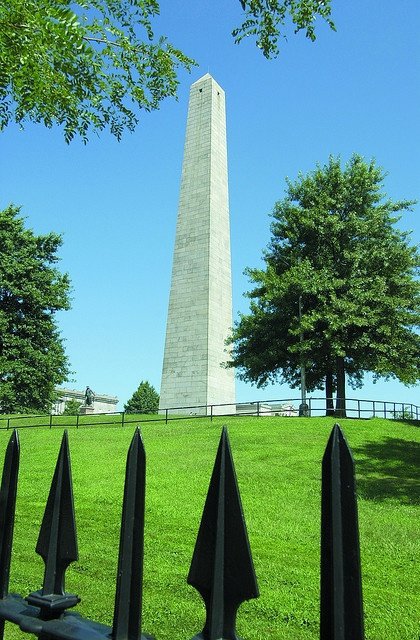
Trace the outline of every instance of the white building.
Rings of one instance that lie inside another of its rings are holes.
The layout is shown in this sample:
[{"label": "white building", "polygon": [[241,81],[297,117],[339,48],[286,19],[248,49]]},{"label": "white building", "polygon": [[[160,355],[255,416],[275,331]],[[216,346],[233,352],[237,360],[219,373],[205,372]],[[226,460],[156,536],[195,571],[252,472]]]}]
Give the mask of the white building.
[{"label": "white building", "polygon": [[[65,408],[66,401],[75,400],[85,405],[85,391],[73,390],[61,388],[57,388],[56,391],[58,394],[58,399],[54,404],[52,408],[52,413],[56,415],[62,414]],[[117,411],[116,406],[118,403],[118,397],[95,393],[93,403],[93,414],[108,413],[113,413]]]}]

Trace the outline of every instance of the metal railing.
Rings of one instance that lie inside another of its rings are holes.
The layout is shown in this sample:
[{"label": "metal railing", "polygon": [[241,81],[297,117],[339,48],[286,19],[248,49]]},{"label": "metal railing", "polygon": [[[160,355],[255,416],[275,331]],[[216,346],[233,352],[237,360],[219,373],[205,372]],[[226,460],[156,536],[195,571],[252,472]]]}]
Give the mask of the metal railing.
[{"label": "metal railing", "polygon": [[[26,596],[8,593],[20,452],[17,430],[12,433],[6,452],[0,494],[0,636],[2,640],[5,620],[16,624],[25,632],[33,634],[44,640],[150,640],[150,636],[142,634],[142,609],[146,458],[139,430],[135,430],[127,458],[112,627],[85,618],[68,610],[80,602],[79,596],[64,591],[65,573],[70,563],[78,559],[78,554],[68,436],[64,433],[36,547],[46,566],[41,589]],[[202,596],[207,612],[202,632],[195,637],[203,640],[236,639],[236,615],[241,602],[260,596],[257,583],[227,431],[224,426],[221,436],[187,580]],[[339,425],[334,425],[322,460],[321,517],[321,541],[320,640],[364,640],[364,628],[358,523],[353,458]]]},{"label": "metal railing", "polygon": [[[195,405],[184,407],[177,407],[162,409],[158,413],[150,412],[139,415],[122,412],[104,413],[71,416],[50,414],[5,416],[0,416],[0,430],[8,430],[16,428],[57,428],[105,426],[125,426],[146,422],[183,420],[197,418],[212,418],[227,416],[231,417],[252,416],[260,417],[265,416],[274,416],[295,417],[299,415],[300,398],[286,398],[278,400],[266,400],[232,404]],[[410,403],[387,401],[346,398],[346,417],[360,419],[378,417],[390,419],[420,420],[420,406]],[[307,417],[326,415],[326,402],[325,397],[307,397]]]}]

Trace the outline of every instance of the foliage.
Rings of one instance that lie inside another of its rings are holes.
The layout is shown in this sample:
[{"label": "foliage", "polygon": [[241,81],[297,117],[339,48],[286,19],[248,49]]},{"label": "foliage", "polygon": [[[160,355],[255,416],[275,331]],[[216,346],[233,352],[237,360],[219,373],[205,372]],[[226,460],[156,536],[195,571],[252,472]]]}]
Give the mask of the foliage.
[{"label": "foliage", "polygon": [[[204,610],[199,597],[186,580],[222,425],[227,423],[261,597],[243,605],[238,611],[238,629],[242,638],[266,638],[268,632],[273,640],[319,640],[319,566],[320,463],[334,421],[325,418],[237,417],[206,418],[170,423],[144,423],[141,428],[146,451],[147,468],[144,589],[143,628],[157,638],[177,636],[192,637],[204,624]],[[418,468],[419,429],[413,426],[379,419],[371,420],[347,420],[341,423],[356,460],[359,502],[359,516],[366,637],[377,640],[414,640],[418,636],[420,573],[414,559],[419,556],[418,507],[415,503]],[[134,427],[110,428],[85,428],[69,431],[80,561],[67,571],[66,587],[83,598],[77,610],[90,619],[111,625],[126,456]],[[62,428],[45,429],[22,429],[19,434],[22,449],[10,591],[26,594],[42,580],[42,566],[33,556],[62,434]],[[7,640],[22,640],[22,634],[16,625],[7,625]],[[0,461],[11,432],[0,431]]]},{"label": "foliage", "polygon": [[[361,385],[364,372],[372,371],[375,378],[397,378],[405,384],[414,384],[420,377],[420,338],[416,330],[420,323],[420,284],[417,279],[420,257],[416,247],[408,245],[409,234],[398,229],[395,224],[399,219],[396,213],[410,208],[411,202],[387,200],[381,191],[384,174],[374,161],[368,163],[355,154],[343,170],[339,160],[331,157],[328,164],[305,176],[300,175],[296,182],[287,181],[286,197],[274,206],[271,242],[264,255],[266,268],[246,271],[255,287],[247,294],[251,300],[250,314],[241,316],[231,336],[233,347],[231,366],[237,367],[241,378],[261,386],[280,379],[296,388],[299,384],[299,366],[303,360],[307,371],[308,390],[326,387],[328,398],[335,387],[339,398],[345,398],[345,373],[354,389]],[[302,302],[302,316],[299,322],[299,297]]]},{"label": "foliage", "polygon": [[133,394],[129,401],[124,406],[124,411],[127,413],[157,413],[159,405],[159,395],[153,386],[147,381],[141,381],[141,382],[138,388]]},{"label": "foliage", "polygon": [[74,399],[69,399],[71,400],[66,401],[64,410],[62,414],[62,415],[71,416],[78,415],[81,407],[82,403]]},{"label": "foliage", "polygon": [[2,413],[11,413],[28,409],[37,411],[48,410],[55,397],[54,388],[65,380],[68,374],[68,364],[61,338],[55,322],[55,312],[69,308],[69,280],[67,274],[61,274],[54,265],[58,260],[56,253],[62,242],[61,236],[54,233],[37,236],[30,230],[24,228],[24,221],[20,216],[18,207],[10,206],[0,213],[0,405]]},{"label": "foliage", "polygon": [[331,18],[331,0],[239,0],[245,12],[245,20],[241,26],[233,31],[233,35],[237,43],[250,36],[256,36],[256,43],[266,58],[276,57],[279,53],[278,42],[281,37],[286,38],[282,31],[286,29],[288,21],[293,24],[296,33],[304,29],[306,37],[312,41],[316,40],[315,27],[315,22],[318,16],[326,21],[330,28],[335,30],[335,26]]},{"label": "foliage", "polygon": [[393,415],[393,416],[395,420],[415,420],[416,418],[412,411],[403,407],[402,411],[397,412],[396,410]]},{"label": "foliage", "polygon": [[22,124],[26,121],[41,122],[49,128],[54,124],[63,125],[67,143],[78,133],[86,143],[90,129],[100,131],[107,127],[119,140],[124,129],[133,130],[139,118],[134,109],[155,110],[163,98],[176,95],[178,67],[190,69],[193,62],[163,37],[155,38],[150,20],[159,13],[158,0],[81,0],[71,4],[66,0],[0,0],[0,131],[12,121]]},{"label": "foliage", "polygon": [[[189,70],[195,63],[162,36],[155,36],[152,23],[160,11],[159,0],[81,0],[71,3],[66,0],[0,0],[0,131],[13,121],[22,126],[26,122],[43,123],[47,128],[57,124],[63,127],[66,143],[79,134],[86,143],[90,133],[108,128],[119,140],[126,129],[132,131],[138,122],[138,110],[150,111],[157,109],[164,98],[176,96],[179,68]],[[277,56],[280,31],[290,19],[296,31],[305,30],[308,38],[315,40],[314,22],[318,16],[324,18],[332,28],[330,0],[240,0],[246,16],[244,23],[232,32],[237,42],[250,35],[257,35],[257,45],[266,57]]]}]

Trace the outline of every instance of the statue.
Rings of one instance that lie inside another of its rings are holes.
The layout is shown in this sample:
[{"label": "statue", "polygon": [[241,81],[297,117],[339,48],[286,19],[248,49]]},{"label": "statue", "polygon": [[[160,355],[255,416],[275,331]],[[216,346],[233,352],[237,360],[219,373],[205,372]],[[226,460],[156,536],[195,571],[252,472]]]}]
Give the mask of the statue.
[{"label": "statue", "polygon": [[85,396],[85,406],[90,407],[94,406],[93,405],[94,399],[94,393],[90,388],[89,386],[86,387]]}]

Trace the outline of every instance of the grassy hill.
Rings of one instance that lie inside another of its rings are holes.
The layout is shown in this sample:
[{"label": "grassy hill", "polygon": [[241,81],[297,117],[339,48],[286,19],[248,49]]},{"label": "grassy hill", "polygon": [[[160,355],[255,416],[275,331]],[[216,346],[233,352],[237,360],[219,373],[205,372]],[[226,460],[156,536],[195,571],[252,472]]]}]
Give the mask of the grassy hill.
[{"label": "grassy hill", "polygon": [[[314,640],[319,637],[319,552],[321,459],[334,420],[325,418],[235,418],[188,420],[166,424],[151,423],[141,426],[147,454],[147,477],[143,630],[161,639],[188,639],[203,628],[204,609],[198,594],[185,583],[222,426],[227,423],[261,597],[242,606],[238,615],[238,633],[246,640]],[[403,422],[373,419],[340,421],[356,460],[365,616],[366,640],[418,640],[420,628],[419,527],[419,470],[420,428]],[[69,430],[80,560],[67,571],[66,590],[83,597],[77,609],[85,616],[110,625],[112,616],[126,454],[134,429],[130,427],[88,427]],[[20,429],[21,464],[10,590],[25,595],[41,586],[44,564],[34,551],[63,429]],[[0,431],[0,461],[11,432]],[[6,639],[25,636],[11,625],[6,625]]]}]

